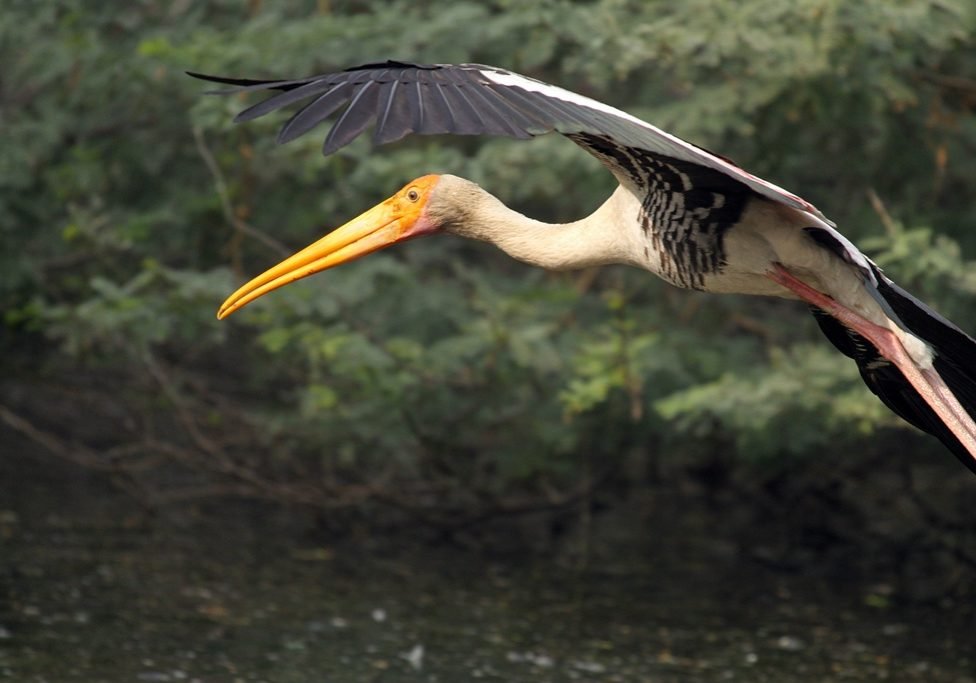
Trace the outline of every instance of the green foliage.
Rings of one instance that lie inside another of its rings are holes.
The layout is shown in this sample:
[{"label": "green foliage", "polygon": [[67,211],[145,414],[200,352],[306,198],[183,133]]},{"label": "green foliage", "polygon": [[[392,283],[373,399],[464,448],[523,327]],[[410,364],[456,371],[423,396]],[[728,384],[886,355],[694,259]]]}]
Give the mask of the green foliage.
[{"label": "green foliage", "polygon": [[726,372],[715,379],[672,394],[656,404],[657,409],[676,429],[696,437],[711,437],[718,431],[732,437],[741,456],[752,459],[771,459],[783,454],[808,455],[871,435],[879,426],[898,427],[901,422],[878,401],[868,401],[855,369],[851,364],[838,364],[835,350],[822,345],[797,344],[786,350],[772,349],[769,364],[742,373]]},{"label": "green foliage", "polygon": [[[235,127],[231,119],[252,97],[210,98],[183,70],[245,76],[296,76],[378,59],[484,62],[514,68],[606,100],[722,153],[812,200],[878,257],[889,272],[972,330],[976,269],[961,255],[976,248],[973,170],[976,163],[975,22],[969,3],[948,0],[635,2],[631,0],[422,3],[401,2],[235,3],[12,3],[0,19],[0,123],[0,299],[4,372],[24,379],[111,371],[116,391],[154,408],[136,419],[157,442],[196,443],[223,476],[247,467],[280,481],[370,482],[384,492],[427,481],[435,491],[463,488],[481,496],[567,485],[578,479],[584,456],[612,465],[622,452],[667,443],[673,458],[728,442],[740,458],[811,457],[838,440],[865,452],[879,430],[907,430],[861,387],[854,368],[824,343],[800,306],[678,293],[644,274],[621,269],[561,276],[530,271],[484,246],[451,239],[410,244],[277,292],[223,323],[212,318],[215,308],[236,283],[426,172],[450,172],[470,177],[521,210],[546,220],[570,220],[596,208],[613,184],[598,162],[556,135],[527,142],[413,138],[375,151],[365,139],[324,160],[315,134],[278,149],[273,141],[280,116]],[[906,227],[871,207],[871,190]],[[240,477],[266,496],[280,489]],[[236,466],[214,454],[234,453]]]}]

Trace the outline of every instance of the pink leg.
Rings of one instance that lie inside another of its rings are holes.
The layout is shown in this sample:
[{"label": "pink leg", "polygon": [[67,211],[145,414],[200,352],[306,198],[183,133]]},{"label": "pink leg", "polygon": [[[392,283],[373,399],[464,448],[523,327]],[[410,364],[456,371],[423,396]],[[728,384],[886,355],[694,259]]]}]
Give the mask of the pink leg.
[{"label": "pink leg", "polygon": [[852,310],[843,306],[833,299],[811,287],[791,274],[781,264],[775,264],[772,271],[766,274],[770,279],[795,293],[803,300],[825,311],[872,343],[885,358],[894,364],[972,456],[976,459],[976,425],[934,368],[922,369],[915,363],[893,331],[875,324]]}]

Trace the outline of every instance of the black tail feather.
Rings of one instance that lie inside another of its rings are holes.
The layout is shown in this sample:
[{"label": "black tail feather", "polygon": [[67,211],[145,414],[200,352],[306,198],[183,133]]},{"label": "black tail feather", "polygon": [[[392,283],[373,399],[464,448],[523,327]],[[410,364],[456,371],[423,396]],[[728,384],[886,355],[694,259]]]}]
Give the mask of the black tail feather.
[{"label": "black tail feather", "polygon": [[[938,438],[968,468],[976,474],[976,460],[915,390],[896,366],[883,357],[871,343],[820,309],[813,308],[812,312],[825,335],[840,351],[854,360],[866,385],[895,413],[916,427]],[[908,330],[931,346],[935,354],[933,366],[970,416],[976,419],[976,342],[952,323],[879,273],[878,291]]]}]

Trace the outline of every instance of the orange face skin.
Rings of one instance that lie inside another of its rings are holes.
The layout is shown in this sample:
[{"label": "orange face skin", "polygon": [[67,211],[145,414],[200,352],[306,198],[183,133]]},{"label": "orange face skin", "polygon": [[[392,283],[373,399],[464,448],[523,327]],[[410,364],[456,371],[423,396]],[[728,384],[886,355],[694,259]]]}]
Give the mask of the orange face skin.
[{"label": "orange face skin", "polygon": [[396,243],[435,232],[438,227],[425,214],[431,194],[439,179],[439,175],[426,175],[410,182],[394,195],[312,244],[246,283],[226,300],[217,313],[217,318],[222,319],[256,299],[273,290],[318,272],[358,258]]}]

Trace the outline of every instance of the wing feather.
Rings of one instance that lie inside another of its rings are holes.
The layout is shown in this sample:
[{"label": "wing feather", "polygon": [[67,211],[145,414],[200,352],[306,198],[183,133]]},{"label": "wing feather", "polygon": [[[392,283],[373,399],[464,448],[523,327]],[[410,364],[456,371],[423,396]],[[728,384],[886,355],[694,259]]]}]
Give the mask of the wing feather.
[{"label": "wing feather", "polygon": [[445,83],[436,82],[431,84],[431,92],[436,94],[436,102],[441,105],[428,120],[428,131],[432,133],[449,133],[467,135],[480,134],[484,129],[482,121],[471,105],[463,96],[458,94],[457,88]]},{"label": "wing feather", "polygon": [[526,131],[533,135],[540,135],[552,132],[554,128],[547,113],[525,93],[520,90],[491,85],[488,89],[508,104],[511,109],[519,111],[532,122],[532,127],[526,126]]},{"label": "wing feather", "polygon": [[367,81],[361,85],[346,109],[340,116],[329,132],[323,144],[323,153],[328,156],[349,143],[364,131],[376,116],[376,105],[379,89],[374,81]]},{"label": "wing feather", "polygon": [[392,81],[380,85],[379,102],[379,110],[373,139],[375,144],[379,145],[394,141],[403,137],[413,131],[412,124],[412,118],[410,114],[411,100],[406,97],[399,96],[399,90],[409,88],[409,85],[405,85],[398,81]]},{"label": "wing feather", "polygon": [[289,90],[322,77],[315,77],[292,80],[275,80],[248,79],[212,76],[186,70],[186,74],[199,79],[235,86],[228,89],[211,91],[207,94],[234,94],[251,91],[272,89],[281,90]]},{"label": "wing feather", "polygon": [[235,117],[234,121],[239,123],[249,121],[327,90],[333,86],[332,82],[322,79],[305,83],[295,88],[287,90],[260,102],[242,111]]},{"label": "wing feather", "polygon": [[474,106],[476,111],[485,113],[484,119],[497,126],[500,135],[523,139],[532,137],[525,129],[526,119],[522,113],[503,102],[499,102],[490,89],[478,87],[466,87],[462,90],[469,102]]},{"label": "wing feather", "polygon": [[440,83],[423,84],[418,82],[417,87],[422,103],[421,118],[416,129],[416,133],[425,134],[452,133],[461,133],[466,132],[461,128],[464,123],[460,115],[455,113],[453,108],[444,93]]},{"label": "wing feather", "polygon": [[301,109],[284,124],[279,133],[277,140],[280,145],[287,142],[307,132],[319,124],[348,101],[353,88],[352,84],[345,82],[336,85]]}]

